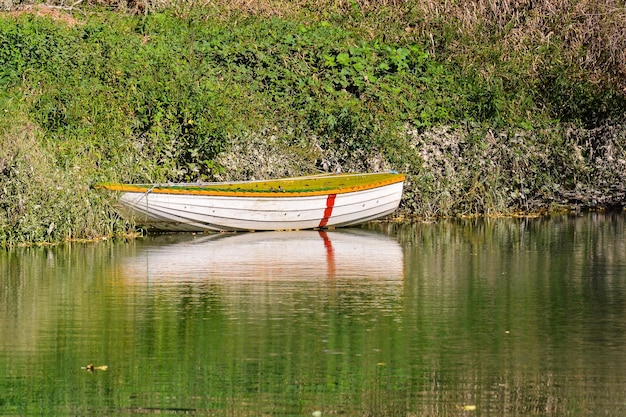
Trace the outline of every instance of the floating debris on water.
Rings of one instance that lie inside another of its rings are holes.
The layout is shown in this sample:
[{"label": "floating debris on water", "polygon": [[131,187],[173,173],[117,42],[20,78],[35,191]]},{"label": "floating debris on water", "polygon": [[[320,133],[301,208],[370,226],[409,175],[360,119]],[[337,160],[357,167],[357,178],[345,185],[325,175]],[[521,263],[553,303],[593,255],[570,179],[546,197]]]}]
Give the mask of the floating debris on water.
[{"label": "floating debris on water", "polygon": [[93,364],[89,364],[80,368],[89,372],[102,371],[106,371],[108,370],[108,366],[106,365],[96,366]]}]

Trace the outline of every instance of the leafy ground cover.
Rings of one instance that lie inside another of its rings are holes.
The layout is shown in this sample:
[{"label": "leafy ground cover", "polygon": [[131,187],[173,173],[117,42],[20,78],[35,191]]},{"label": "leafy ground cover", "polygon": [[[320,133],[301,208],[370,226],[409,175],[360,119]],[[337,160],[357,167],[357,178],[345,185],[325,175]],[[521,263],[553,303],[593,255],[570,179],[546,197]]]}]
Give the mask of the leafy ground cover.
[{"label": "leafy ground cover", "polygon": [[393,169],[409,174],[400,214],[423,217],[525,213],[557,208],[622,206],[624,201],[626,85],[624,7],[617,2],[576,2],[562,9],[549,2],[505,2],[496,9],[490,2],[463,3],[437,2],[312,2],[302,1],[231,2],[191,3],[109,2],[70,6],[13,4],[0,17],[0,244],[7,245],[109,236],[133,231],[133,226],[116,217],[112,198],[90,188],[97,181],[150,182],[270,178],[324,171],[378,171]]}]

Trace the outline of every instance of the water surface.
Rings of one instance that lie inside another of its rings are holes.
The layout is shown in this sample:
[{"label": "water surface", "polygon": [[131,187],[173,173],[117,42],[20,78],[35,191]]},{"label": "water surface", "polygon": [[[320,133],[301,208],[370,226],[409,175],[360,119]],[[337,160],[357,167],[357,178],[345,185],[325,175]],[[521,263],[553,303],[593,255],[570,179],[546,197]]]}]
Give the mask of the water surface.
[{"label": "water surface", "polygon": [[[626,410],[626,245],[624,215],[596,215],[529,219],[464,220],[402,225],[374,224],[366,228],[324,232],[277,232],[222,235],[161,235],[135,241],[12,250],[0,253],[0,415],[120,415],[309,416],[313,414],[359,416],[561,416],[623,416]],[[108,366],[107,370],[86,371],[87,364]]]}]

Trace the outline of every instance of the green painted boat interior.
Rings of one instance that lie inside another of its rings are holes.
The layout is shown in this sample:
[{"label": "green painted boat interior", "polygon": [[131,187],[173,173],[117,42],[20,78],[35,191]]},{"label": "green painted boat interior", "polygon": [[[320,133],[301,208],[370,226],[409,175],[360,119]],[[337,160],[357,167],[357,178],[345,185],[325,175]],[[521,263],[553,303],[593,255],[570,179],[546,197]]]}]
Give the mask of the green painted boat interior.
[{"label": "green painted boat interior", "polygon": [[233,193],[266,193],[286,192],[290,193],[355,189],[367,189],[404,181],[405,175],[391,172],[385,173],[343,174],[324,174],[301,177],[254,181],[203,183],[150,184],[101,184],[102,188],[130,191],[131,187],[134,191],[145,192],[180,192],[184,191],[192,193],[196,191],[200,193],[209,191]]}]

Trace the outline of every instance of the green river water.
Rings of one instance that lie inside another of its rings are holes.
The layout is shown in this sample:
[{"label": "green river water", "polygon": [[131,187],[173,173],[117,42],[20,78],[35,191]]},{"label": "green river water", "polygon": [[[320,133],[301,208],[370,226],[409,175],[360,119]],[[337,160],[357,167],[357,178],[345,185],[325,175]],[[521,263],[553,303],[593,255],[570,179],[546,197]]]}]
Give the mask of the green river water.
[{"label": "green river water", "polygon": [[162,235],[131,241],[17,249],[0,252],[0,416],[128,416],[133,415],[268,416],[626,416],[626,215],[593,214],[530,219],[455,220],[423,224],[372,224],[364,228],[329,231],[248,233],[225,235]]}]

